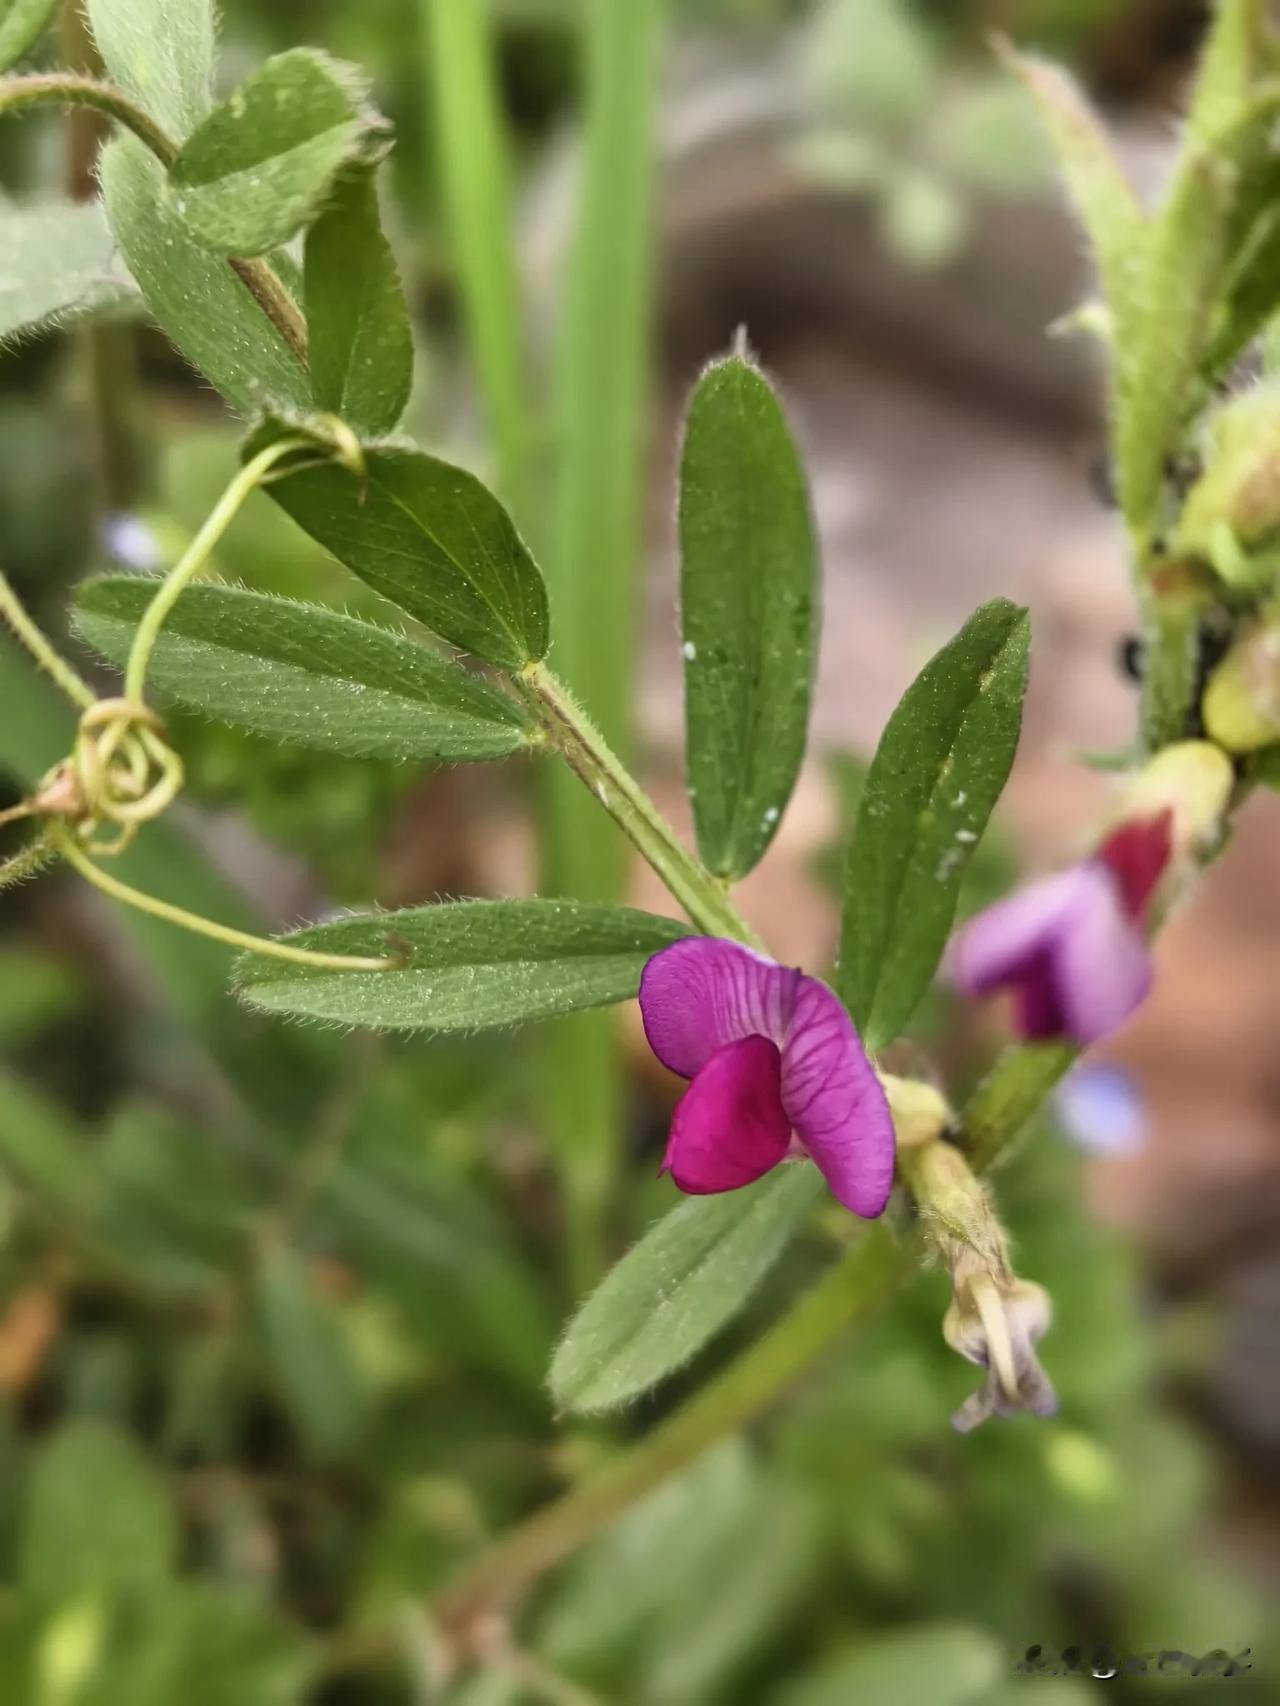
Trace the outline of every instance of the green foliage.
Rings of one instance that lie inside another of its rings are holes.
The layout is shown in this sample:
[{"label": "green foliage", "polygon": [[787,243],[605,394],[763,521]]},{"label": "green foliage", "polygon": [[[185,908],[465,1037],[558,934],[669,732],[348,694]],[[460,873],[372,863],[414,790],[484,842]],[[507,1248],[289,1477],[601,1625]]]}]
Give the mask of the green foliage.
[{"label": "green foliage", "polygon": [[0,0],[0,72],[7,71],[24,57],[43,33],[53,13],[57,0]]},{"label": "green foliage", "polygon": [[329,1461],[357,1451],[370,1419],[370,1397],[337,1308],[325,1298],[299,1258],[285,1247],[270,1251],[258,1268],[256,1303],[266,1358],[310,1456]]},{"label": "green foliage", "polygon": [[199,241],[224,254],[262,255],[289,240],[318,211],[341,168],[369,155],[382,123],[364,108],[365,88],[354,70],[310,49],[300,48],[270,58],[229,97],[210,112],[186,140],[169,170],[175,209]]},{"label": "green foliage", "polygon": [[307,232],[304,269],[305,304],[315,402],[320,409],[337,414],[362,436],[377,437],[394,428],[408,400],[413,374],[413,334],[393,254],[380,226],[375,180],[371,170],[355,168],[339,175],[323,210]]},{"label": "green foliage", "polygon": [[[363,478],[333,464],[301,470],[270,487],[272,496],[299,525],[372,588],[448,642],[501,667],[515,671],[544,655],[549,639],[546,592],[538,568],[505,509],[477,479],[466,471],[416,450],[377,447],[366,452]],[[247,455],[266,442],[261,433],[251,440]]]},{"label": "green foliage", "polygon": [[55,1602],[90,1594],[151,1591],[171,1574],[176,1558],[177,1530],[173,1511],[164,1485],[129,1438],[94,1420],[82,1419],[66,1424],[40,1449],[28,1484],[19,1551],[18,1573],[24,1589],[38,1600]]},{"label": "green foliage", "polygon": [[549,1382],[556,1405],[582,1413],[612,1409],[632,1400],[686,1364],[744,1306],[810,1214],[825,1189],[815,1168],[797,1166],[780,1169],[749,1187],[709,1199],[692,1198],[674,1208],[631,1248],[571,1320],[550,1367]]},{"label": "green foliage", "polygon": [[[186,590],[166,623],[152,657],[148,675],[161,696],[241,728],[314,750],[399,760],[458,761],[504,757],[528,744],[527,714],[512,698],[491,688],[458,665],[393,632],[323,608],[235,588],[200,586]],[[76,621],[81,634],[117,666],[125,662],[137,623],[154,594],[157,583],[133,577],[93,579],[78,590]]]},{"label": "green foliage", "polygon": [[304,367],[237,277],[191,237],[168,196],[163,168],[134,138],[120,138],[102,151],[100,173],[107,212],[115,238],[156,322],[177,347],[243,415],[273,409],[305,412],[311,405],[311,386]]},{"label": "green foliage", "polygon": [[768,847],[793,788],[805,745],[816,637],[817,563],[806,481],[780,406],[767,381],[744,355],[736,354],[708,369],[694,390],[686,422],[680,482],[681,598],[687,734],[686,778],[703,861],[718,875],[737,878],[752,869]]},{"label": "green foliage", "polygon": [[215,18],[212,0],[87,0],[86,12],[91,31],[109,77],[154,116],[179,141],[203,119],[211,106],[215,64]]},{"label": "green foliage", "polygon": [[651,954],[687,933],[687,928],[668,919],[609,904],[537,899],[460,901],[353,918],[296,932],[283,939],[292,944],[328,953],[360,956],[405,955],[405,963],[397,969],[375,972],[330,971],[246,954],[238,963],[238,987],[245,1000],[264,1009],[380,1029],[444,1032],[504,1026],[627,999],[636,993],[642,967]]},{"label": "green foliage", "polygon": [[995,1641],[969,1626],[938,1624],[873,1638],[856,1646],[798,1684],[784,1688],[776,1695],[774,1706],[847,1706],[851,1701],[893,1699],[903,1706],[976,1706],[1005,1671],[1005,1658]]},{"label": "green foliage", "polygon": [[957,636],[936,654],[902,698],[883,734],[862,792],[846,870],[838,987],[869,1048],[877,1049],[900,1033],[932,978],[953,920],[961,881],[1008,775],[1017,744],[1026,682],[1029,635],[1026,613],[1006,600],[994,600],[977,610]]},{"label": "green foliage", "polygon": [[137,301],[137,289],[120,263],[100,203],[52,202],[21,208],[0,203],[0,239],[6,250],[6,268],[0,280],[0,341],[19,337],[86,316],[126,308]]}]

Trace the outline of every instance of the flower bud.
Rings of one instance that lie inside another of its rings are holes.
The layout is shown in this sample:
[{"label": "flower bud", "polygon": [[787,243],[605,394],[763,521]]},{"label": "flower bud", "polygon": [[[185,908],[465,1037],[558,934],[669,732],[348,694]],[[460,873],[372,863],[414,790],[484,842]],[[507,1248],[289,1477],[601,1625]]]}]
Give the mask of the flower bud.
[{"label": "flower bud", "polygon": [[1210,677],[1202,702],[1202,714],[1206,730],[1216,742],[1231,752],[1247,753],[1280,740],[1280,610],[1273,607],[1266,617],[1242,629],[1227,654]]},{"label": "flower bud", "polygon": [[1198,740],[1176,743],[1158,751],[1128,783],[1116,818],[1121,825],[1154,821],[1167,812],[1169,816],[1171,862],[1176,865],[1211,850],[1218,840],[1235,780],[1233,767],[1225,752],[1211,741]]},{"label": "flower bud", "polygon": [[1211,564],[1219,576],[1231,585],[1262,585],[1270,579],[1276,566],[1275,549],[1280,542],[1280,391],[1269,385],[1234,398],[1218,411],[1209,428],[1203,473],[1186,496],[1175,539],[1175,550]]}]

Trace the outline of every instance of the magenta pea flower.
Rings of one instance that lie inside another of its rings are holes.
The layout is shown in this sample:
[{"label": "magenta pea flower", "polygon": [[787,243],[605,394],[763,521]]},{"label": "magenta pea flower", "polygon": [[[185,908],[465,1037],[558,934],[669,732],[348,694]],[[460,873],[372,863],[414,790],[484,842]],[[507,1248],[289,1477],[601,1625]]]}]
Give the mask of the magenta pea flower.
[{"label": "magenta pea flower", "polygon": [[948,969],[957,988],[973,997],[1008,988],[1016,994],[1015,1024],[1025,1039],[1065,1038],[1086,1046],[1116,1030],[1139,1006],[1150,988],[1152,967],[1143,924],[1148,904],[1169,863],[1172,847],[1173,812],[1164,810],[1151,817],[1126,822],[1109,836],[1089,859],[1029,885],[978,914],[957,932],[948,950]]},{"label": "magenta pea flower", "polygon": [[715,1194],[748,1185],[791,1156],[815,1161],[837,1199],[854,1213],[871,1219],[883,1211],[894,1179],[894,1130],[885,1094],[849,1016],[833,992],[822,983],[729,940],[690,936],[655,954],[645,966],[638,995],[645,1031],[654,1053],[669,1069],[692,1082],[674,1110],[663,1166],[680,1190],[690,1194]]}]

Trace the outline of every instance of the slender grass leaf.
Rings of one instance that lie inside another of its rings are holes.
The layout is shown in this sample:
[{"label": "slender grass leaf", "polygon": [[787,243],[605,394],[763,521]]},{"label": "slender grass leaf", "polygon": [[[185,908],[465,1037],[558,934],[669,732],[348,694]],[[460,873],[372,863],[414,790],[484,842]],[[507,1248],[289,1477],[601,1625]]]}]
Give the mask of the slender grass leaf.
[{"label": "slender grass leaf", "polygon": [[43,32],[54,10],[57,0],[0,0],[0,72],[6,71],[24,57]]},{"label": "slender grass leaf", "polygon": [[110,79],[135,99],[180,142],[206,114],[211,106],[215,59],[215,11],[212,0],[87,0],[86,9],[90,28]]},{"label": "slender grass leaf", "polygon": [[934,656],[904,695],[881,737],[862,795],[846,868],[838,989],[870,1049],[877,1049],[900,1034],[932,978],[953,921],[961,880],[1006,780],[1017,746],[1026,681],[1029,634],[1026,612],[1000,598],[978,608],[956,637]]},{"label": "slender grass leaf", "polygon": [[689,791],[702,859],[717,874],[737,878],[754,867],[771,841],[796,779],[805,745],[816,638],[816,551],[805,478],[779,402],[763,375],[744,356],[736,354],[706,370],[690,403],[682,457],[680,490],[681,592]]},{"label": "slender grass leaf", "polygon": [[0,243],[7,257],[0,279],[0,341],[96,314],[123,309],[139,302],[138,291],[120,259],[100,203],[52,202],[24,208],[0,207]]},{"label": "slender grass leaf", "polygon": [[342,166],[371,152],[372,138],[386,127],[364,104],[365,86],[353,69],[309,48],[296,48],[268,59],[226,100],[213,109],[183,145],[169,172],[176,209],[198,241],[225,254],[257,256],[289,240],[318,210]]},{"label": "slender grass leaf", "polygon": [[154,1590],[170,1576],[175,1566],[178,1539],[176,1519],[163,1484],[130,1439],[97,1420],[77,1418],[63,1425],[37,1453],[28,1485],[19,1541],[18,1574],[23,1590],[43,1600],[56,1601],[126,1589]]},{"label": "slender grass leaf", "polygon": [[295,966],[262,956],[245,955],[236,963],[239,991],[247,1001],[260,1008],[376,1029],[451,1032],[503,1026],[625,1000],[635,995],[644,964],[653,953],[689,932],[678,922],[617,905],[544,899],[458,901],[358,917],[295,932],[285,938],[290,944],[335,954],[369,956],[403,952],[408,962],[400,969],[364,973]]},{"label": "slender grass leaf", "polygon": [[685,1365],[744,1305],[821,1198],[825,1185],[814,1167],[785,1166],[745,1189],[709,1198],[690,1198],[671,1211],[616,1265],[570,1323],[552,1361],[548,1382],[557,1405],[579,1412],[607,1411],[633,1399]]},{"label": "slender grass leaf", "polygon": [[1146,222],[1132,190],[1121,170],[1105,132],[1076,82],[1060,68],[1044,60],[1004,48],[1004,58],[1023,83],[1036,104],[1051,141],[1073,203],[1090,243],[1114,327],[1114,345],[1120,346],[1129,333],[1146,236]]},{"label": "slender grass leaf", "polygon": [[102,151],[100,174],[108,217],[119,246],[156,322],[184,355],[245,416],[273,408],[304,413],[311,405],[310,381],[305,368],[230,268],[217,262],[191,238],[166,196],[164,170],[135,138],[119,138]]},{"label": "slender grass leaf", "polygon": [[[381,448],[366,451],[364,479],[334,464],[305,469],[271,485],[269,492],[304,530],[379,593],[448,642],[502,668],[517,669],[543,656],[549,640],[546,592],[539,570],[506,510],[478,479],[460,468],[411,449]],[[246,455],[266,441],[264,432],[252,436]],[[288,430],[268,422],[266,433]]]},{"label": "slender grass leaf", "polygon": [[[404,637],[337,612],[262,593],[218,586],[187,588],[165,623],[148,667],[150,679],[164,697],[229,724],[315,750],[403,760],[458,761],[504,757],[527,744],[527,717],[516,703],[453,662]],[[111,577],[86,582],[77,595],[76,627],[105,657],[123,666],[137,625],[159,583],[135,577]]]},{"label": "slender grass leaf", "polygon": [[315,403],[320,409],[339,415],[362,437],[377,437],[393,429],[408,402],[413,373],[412,330],[392,250],[381,228],[373,171],[353,168],[340,176],[321,215],[308,230],[305,247],[305,302]]},{"label": "slender grass leaf", "polygon": [[269,1365],[307,1449],[314,1458],[329,1459],[353,1451],[369,1420],[371,1394],[356,1363],[335,1307],[320,1294],[300,1259],[287,1248],[274,1251],[263,1264],[256,1283],[258,1317]]}]

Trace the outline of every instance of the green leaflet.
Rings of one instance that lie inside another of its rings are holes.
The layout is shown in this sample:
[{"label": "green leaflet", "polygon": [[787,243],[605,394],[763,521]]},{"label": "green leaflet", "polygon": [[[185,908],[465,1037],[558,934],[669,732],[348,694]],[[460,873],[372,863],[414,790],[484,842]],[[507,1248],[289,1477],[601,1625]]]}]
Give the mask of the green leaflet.
[{"label": "green leaflet", "polygon": [[329,953],[359,956],[404,953],[408,962],[399,969],[366,973],[295,966],[264,956],[243,955],[236,964],[239,993],[254,1007],[375,1029],[446,1032],[498,1027],[628,999],[636,994],[643,965],[653,953],[690,932],[673,920],[610,904],[540,899],[459,901],[357,917],[296,932],[283,939],[292,944]]},{"label": "green leaflet", "polygon": [[901,699],[883,733],[864,786],[846,868],[838,989],[871,1051],[880,1048],[900,1034],[932,978],[952,924],[961,879],[1007,778],[1018,740],[1026,681],[1029,634],[1026,612],[1000,598],[978,608],[956,637],[934,656]]},{"label": "green leaflet", "polygon": [[[195,586],[185,591],[161,631],[149,668],[150,679],[164,697],[238,727],[315,750],[403,760],[458,761],[504,757],[527,744],[527,716],[516,703],[453,662],[400,635],[333,611],[270,595],[220,586]],[[159,583],[134,576],[92,579],[78,591],[76,625],[93,646],[118,665],[125,663],[135,628]]]},{"label": "green leaflet", "polygon": [[56,0],[0,0],[0,72],[5,72],[23,58],[43,32],[54,10]]},{"label": "green leaflet", "polygon": [[[852,1706],[853,1702],[893,1701],[896,1706],[977,1706],[1006,1674],[1009,1662],[997,1641],[985,1631],[962,1624],[937,1623],[920,1625],[862,1640],[824,1662],[810,1676],[788,1684],[771,1697],[771,1706]],[[1028,1694],[1028,1706],[1039,1697],[1033,1687]]]},{"label": "green leaflet", "polygon": [[175,212],[166,193],[164,170],[137,140],[126,137],[110,143],[101,156],[100,173],[106,208],[114,235],[155,321],[187,358],[244,416],[272,409],[306,412],[311,406],[310,379],[304,367],[232,271],[194,241]]},{"label": "green leaflet", "polygon": [[308,229],[305,247],[305,305],[314,396],[318,408],[338,415],[363,437],[378,437],[393,429],[408,402],[413,372],[412,330],[393,254],[381,227],[373,171],[353,168],[339,177],[319,218]]},{"label": "green leaflet", "polygon": [[[479,480],[464,470],[414,449],[379,448],[366,451],[364,479],[334,464],[304,470],[270,485],[270,494],[305,531],[378,592],[448,642],[505,669],[516,670],[544,655],[549,639],[546,592],[540,572],[506,510]],[[286,427],[272,421],[250,439],[245,453],[250,455]]]},{"label": "green leaflet", "polygon": [[1211,24],[1200,55],[1187,123],[1188,134],[1199,144],[1207,144],[1238,117],[1246,104],[1260,67],[1263,24],[1261,0],[1222,0],[1213,10]]},{"label": "green leaflet", "polygon": [[86,9],[91,30],[110,80],[139,102],[172,135],[180,142],[206,114],[211,106],[215,58],[215,21],[212,0],[87,0]]},{"label": "green leaflet", "polygon": [[737,878],[752,869],[766,850],[792,791],[805,746],[816,637],[816,551],[805,478],[779,402],[762,374],[741,354],[710,366],[697,385],[688,410],[680,478],[681,599],[687,733],[687,779],[700,850],[705,863],[718,874]]},{"label": "green leaflet", "polygon": [[138,301],[137,289],[119,259],[101,204],[54,201],[21,208],[0,204],[0,245],[6,257],[0,280],[0,340],[20,336],[89,315],[125,308]]},{"label": "green leaflet", "polygon": [[256,1301],[258,1321],[269,1366],[309,1455],[321,1460],[339,1457],[355,1449],[370,1419],[371,1393],[358,1366],[335,1304],[322,1295],[301,1259],[287,1247],[270,1252],[256,1276]]},{"label": "green leaflet", "polygon": [[622,1258],[571,1321],[552,1361],[548,1382],[557,1405],[580,1413],[612,1409],[641,1394],[684,1365],[746,1302],[821,1198],[826,1185],[815,1167],[783,1166],[749,1187],[714,1197],[687,1199],[666,1215]]},{"label": "green leaflet", "polygon": [[341,166],[370,153],[371,139],[386,127],[363,103],[365,87],[355,70],[311,49],[298,47],[268,59],[229,98],[213,109],[186,141],[169,171],[174,207],[201,243],[226,254],[257,256],[289,240],[319,208]]}]

